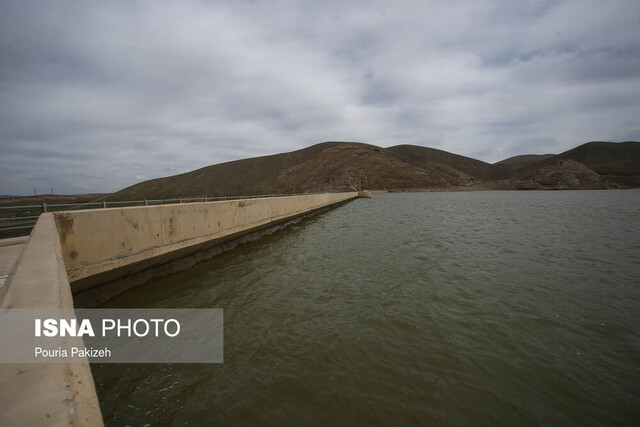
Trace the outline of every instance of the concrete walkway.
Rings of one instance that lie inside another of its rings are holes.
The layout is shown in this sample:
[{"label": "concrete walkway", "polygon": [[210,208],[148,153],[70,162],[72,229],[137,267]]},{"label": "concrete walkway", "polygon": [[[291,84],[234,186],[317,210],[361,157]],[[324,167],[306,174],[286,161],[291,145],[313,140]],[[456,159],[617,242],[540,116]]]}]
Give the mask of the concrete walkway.
[{"label": "concrete walkway", "polygon": [[4,284],[12,268],[25,246],[29,238],[28,236],[20,237],[0,240],[0,287]]}]

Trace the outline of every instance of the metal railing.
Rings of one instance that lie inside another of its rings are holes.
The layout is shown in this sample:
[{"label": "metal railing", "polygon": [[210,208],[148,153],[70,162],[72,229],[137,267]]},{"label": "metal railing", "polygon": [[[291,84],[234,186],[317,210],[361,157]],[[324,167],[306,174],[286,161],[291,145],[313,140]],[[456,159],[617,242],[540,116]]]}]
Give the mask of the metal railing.
[{"label": "metal railing", "polygon": [[168,204],[176,204],[200,202],[208,202],[232,200],[294,196],[300,195],[323,194],[328,192],[320,193],[299,193],[267,194],[244,196],[226,196],[182,197],[175,199],[161,199],[153,200],[149,199],[132,201],[105,201],[49,204],[45,203],[33,205],[15,206],[0,206],[0,238],[11,237],[5,232],[10,232],[11,235],[24,235],[26,230],[32,229],[41,213],[51,212],[65,210],[92,209],[105,209],[111,207],[144,206],[148,206]]}]

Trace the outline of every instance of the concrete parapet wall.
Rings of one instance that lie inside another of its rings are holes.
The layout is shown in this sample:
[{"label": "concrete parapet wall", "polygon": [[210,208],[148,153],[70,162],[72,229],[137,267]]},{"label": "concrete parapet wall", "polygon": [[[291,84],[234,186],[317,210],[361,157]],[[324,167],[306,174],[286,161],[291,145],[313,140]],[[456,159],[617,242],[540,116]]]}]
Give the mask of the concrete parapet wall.
[{"label": "concrete parapet wall", "polygon": [[357,197],[357,192],[351,192],[223,201],[184,204],[90,210],[64,212],[55,214],[64,261],[74,294],[153,268],[210,248],[251,232],[283,222]]},{"label": "concrete parapet wall", "polygon": [[[53,425],[78,425],[99,426],[103,424],[89,363],[81,364],[0,364],[0,425],[48,426]],[[39,219],[22,253],[3,288],[0,303],[1,309],[22,308],[73,308],[73,302],[64,264],[56,226],[52,214],[43,214]]]}]

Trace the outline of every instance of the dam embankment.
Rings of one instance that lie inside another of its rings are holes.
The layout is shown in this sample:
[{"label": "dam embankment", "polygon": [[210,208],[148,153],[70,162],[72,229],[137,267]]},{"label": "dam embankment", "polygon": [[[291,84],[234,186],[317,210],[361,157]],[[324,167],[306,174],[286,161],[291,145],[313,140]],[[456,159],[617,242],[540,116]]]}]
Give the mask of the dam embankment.
[{"label": "dam embankment", "polygon": [[[167,205],[59,212],[40,215],[29,239],[0,291],[0,308],[72,308],[76,306],[92,306],[151,278],[185,268],[245,241],[253,240],[306,217],[359,197],[357,192],[348,192]],[[103,425],[90,367],[88,362],[77,364],[0,364],[0,425]]]}]

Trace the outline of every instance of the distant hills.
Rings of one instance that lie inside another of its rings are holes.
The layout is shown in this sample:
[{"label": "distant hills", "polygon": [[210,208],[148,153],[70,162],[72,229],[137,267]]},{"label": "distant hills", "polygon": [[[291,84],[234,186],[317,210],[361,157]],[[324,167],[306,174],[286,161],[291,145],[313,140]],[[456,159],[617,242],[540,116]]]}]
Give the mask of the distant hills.
[{"label": "distant hills", "polygon": [[529,166],[540,163],[544,160],[554,157],[554,154],[545,154],[541,155],[520,155],[509,158],[496,163],[494,163],[494,168],[499,170],[501,175],[504,177],[511,177],[522,173]]},{"label": "distant hills", "polygon": [[472,190],[480,189],[611,188],[640,187],[640,142],[613,143],[609,142],[591,142],[560,154],[530,155],[517,156],[492,164],[440,150],[419,146],[405,145],[383,148],[363,143],[345,142],[324,142],[307,148],[287,153],[240,160],[205,167],[188,173],[141,182],[111,195],[106,200],[164,199],[191,196],[221,196],[356,190],[360,182],[367,189],[410,190],[439,188]]}]

